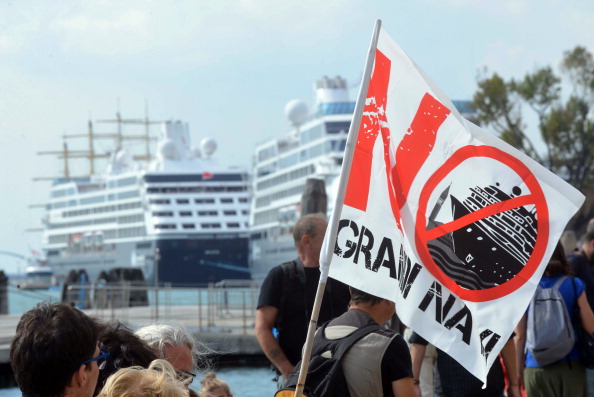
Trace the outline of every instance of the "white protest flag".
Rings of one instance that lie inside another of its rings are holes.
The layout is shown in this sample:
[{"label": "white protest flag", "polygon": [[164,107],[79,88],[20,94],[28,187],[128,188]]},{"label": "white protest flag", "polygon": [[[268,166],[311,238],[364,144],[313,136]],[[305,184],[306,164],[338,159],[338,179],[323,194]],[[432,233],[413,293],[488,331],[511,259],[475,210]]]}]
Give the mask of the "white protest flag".
[{"label": "white protest flag", "polygon": [[486,381],[487,372],[526,309],[551,254],[567,222],[585,200],[578,191],[525,155],[461,117],[450,101],[381,28],[362,116],[358,131],[351,131],[341,177],[342,183],[321,254],[322,282],[329,276],[372,294],[395,301],[399,318],[431,343],[446,352],[482,381]]}]

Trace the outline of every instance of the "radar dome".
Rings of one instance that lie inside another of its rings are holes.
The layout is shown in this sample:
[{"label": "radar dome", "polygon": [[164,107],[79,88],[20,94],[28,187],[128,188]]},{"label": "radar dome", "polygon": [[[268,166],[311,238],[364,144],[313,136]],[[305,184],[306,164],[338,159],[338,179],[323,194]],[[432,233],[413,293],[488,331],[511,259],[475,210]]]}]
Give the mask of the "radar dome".
[{"label": "radar dome", "polygon": [[123,149],[118,151],[115,157],[115,159],[116,163],[120,166],[125,166],[129,165],[132,159],[132,157],[131,153],[127,150]]},{"label": "radar dome", "polygon": [[205,138],[201,140],[200,145],[200,152],[207,158],[209,157],[216,151],[217,147],[217,143],[214,139],[210,138]]},{"label": "radar dome", "polygon": [[168,159],[175,159],[176,157],[177,151],[175,143],[170,139],[166,139],[162,141],[161,141],[158,146],[158,152],[163,158]]},{"label": "radar dome", "polygon": [[293,125],[299,125],[304,123],[307,119],[309,115],[309,110],[306,103],[303,100],[293,99],[286,104],[285,109],[285,115]]}]

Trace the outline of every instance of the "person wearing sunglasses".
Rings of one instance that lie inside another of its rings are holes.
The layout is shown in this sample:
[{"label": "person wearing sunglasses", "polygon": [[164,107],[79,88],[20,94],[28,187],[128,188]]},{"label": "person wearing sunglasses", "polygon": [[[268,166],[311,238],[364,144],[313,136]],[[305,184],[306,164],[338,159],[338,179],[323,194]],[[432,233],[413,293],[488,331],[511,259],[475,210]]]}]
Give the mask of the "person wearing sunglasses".
[{"label": "person wearing sunglasses", "polygon": [[105,367],[110,352],[99,350],[98,339],[101,327],[96,321],[68,304],[43,302],[23,314],[18,324],[10,348],[10,359],[15,378],[24,397],[92,397],[101,367]]},{"label": "person wearing sunglasses", "polygon": [[[166,360],[171,363],[176,371],[178,380],[188,387],[193,381],[196,375],[193,371],[198,368],[203,369],[208,368],[208,362],[206,358],[206,354],[199,351],[198,345],[201,351],[206,352],[211,351],[198,341],[181,325],[161,324],[153,324],[138,329],[135,333],[151,347],[158,357]],[[191,396],[194,392],[190,390]]]}]

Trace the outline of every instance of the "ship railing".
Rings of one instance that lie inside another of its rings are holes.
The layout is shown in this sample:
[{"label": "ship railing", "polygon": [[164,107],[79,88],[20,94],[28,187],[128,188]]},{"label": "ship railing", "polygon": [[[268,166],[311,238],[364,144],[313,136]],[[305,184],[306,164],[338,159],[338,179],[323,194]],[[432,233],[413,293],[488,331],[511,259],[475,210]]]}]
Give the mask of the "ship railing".
[{"label": "ship railing", "polygon": [[160,287],[137,286],[127,281],[116,285],[93,286],[89,285],[69,285],[62,300],[103,322],[118,321],[133,328],[156,323],[170,323],[181,324],[192,330],[204,333],[216,333],[253,334],[257,301],[260,291],[258,287],[222,287],[212,284],[207,287],[173,287],[170,283]]}]

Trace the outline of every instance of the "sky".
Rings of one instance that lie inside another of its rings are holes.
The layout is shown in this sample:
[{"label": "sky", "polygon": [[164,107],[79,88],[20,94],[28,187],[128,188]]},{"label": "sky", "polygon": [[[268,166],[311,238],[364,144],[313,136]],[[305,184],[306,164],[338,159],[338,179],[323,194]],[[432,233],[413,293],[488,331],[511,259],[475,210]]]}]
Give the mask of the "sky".
[{"label": "sky", "polygon": [[[594,52],[594,2],[590,0],[391,0],[387,1],[357,0],[184,0],[168,1],[146,0],[103,0],[46,2],[29,0],[0,0],[0,181],[3,188],[0,197],[0,250],[25,255],[41,248],[42,233],[28,230],[41,228],[42,208],[31,207],[47,201],[51,181],[33,182],[33,178],[62,176],[62,163],[53,156],[39,156],[38,151],[61,150],[63,135],[86,133],[88,120],[113,118],[118,110],[125,117],[188,121],[194,145],[205,137],[215,138],[219,147],[214,156],[223,164],[250,167],[255,145],[283,134],[290,128],[283,111],[286,103],[293,99],[305,100],[313,108],[313,81],[322,77],[340,75],[348,80],[351,100],[355,100],[375,20],[381,19],[384,28],[451,99],[472,99],[478,75],[495,71],[506,78],[519,77],[547,64],[557,68],[564,52],[580,45]],[[22,266],[20,260],[0,254],[0,269]],[[71,174],[89,173],[87,163],[71,162]],[[113,132],[116,126],[94,124],[97,132]],[[84,141],[71,141],[70,147],[84,149]],[[112,148],[104,141],[97,148],[105,151]]]}]

